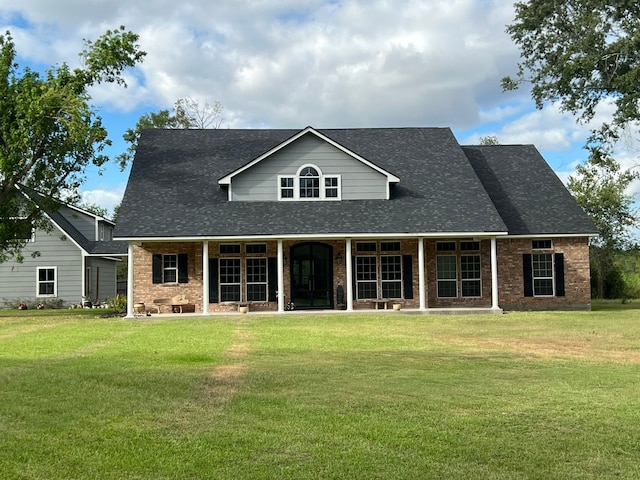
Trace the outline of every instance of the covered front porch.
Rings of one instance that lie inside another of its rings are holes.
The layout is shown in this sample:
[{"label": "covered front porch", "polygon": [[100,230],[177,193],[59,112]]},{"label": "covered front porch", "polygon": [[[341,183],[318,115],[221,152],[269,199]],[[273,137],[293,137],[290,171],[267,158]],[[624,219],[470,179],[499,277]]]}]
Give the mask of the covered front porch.
[{"label": "covered front porch", "polygon": [[[237,312],[242,305],[252,312],[262,311],[283,313],[290,310],[330,311],[391,310],[394,303],[400,304],[403,312],[431,312],[476,309],[501,312],[498,301],[497,249],[496,236],[472,237],[396,237],[318,238],[278,238],[210,239],[190,242],[162,241],[129,244],[128,297],[128,316],[133,316],[134,302],[151,302],[158,297],[169,297],[178,292],[189,298],[199,315]],[[153,285],[149,285],[149,263],[153,263]],[[172,260],[178,265],[183,256],[185,264],[181,274],[179,266],[172,267]],[[161,263],[156,272],[156,260]],[[179,251],[185,254],[164,253]]]}]

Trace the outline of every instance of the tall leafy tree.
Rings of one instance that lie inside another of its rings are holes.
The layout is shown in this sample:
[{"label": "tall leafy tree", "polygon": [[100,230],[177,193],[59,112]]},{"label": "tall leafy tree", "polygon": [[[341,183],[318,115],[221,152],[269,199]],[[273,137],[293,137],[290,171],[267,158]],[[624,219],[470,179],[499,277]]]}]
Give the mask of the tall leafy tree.
[{"label": "tall leafy tree", "polygon": [[123,170],[133,158],[136,150],[141,132],[146,129],[194,129],[219,128],[223,120],[223,106],[219,101],[215,101],[212,105],[205,101],[198,101],[188,96],[177,100],[174,104],[172,111],[166,109],[145,114],[141,117],[133,129],[129,129],[123,134],[123,138],[129,145],[126,151],[115,158]]},{"label": "tall leafy tree", "polygon": [[[101,152],[111,143],[100,118],[90,103],[89,88],[101,83],[114,83],[126,87],[122,72],[140,62],[146,54],[139,48],[137,35],[120,27],[114,30],[109,30],[95,41],[85,40],[81,54],[82,66],[73,69],[65,63],[40,73],[27,68],[20,69],[16,61],[16,49],[10,32],[0,36],[0,262],[19,254],[32,227],[43,223],[43,212],[57,208],[62,196],[69,202],[77,201],[77,188],[85,180],[84,169],[89,164],[100,166],[109,159]],[[30,192],[40,192],[37,196]]]},{"label": "tall leafy tree", "polygon": [[[592,276],[596,279],[596,292],[599,297],[604,296],[606,274],[612,271],[614,254],[629,241],[629,227],[635,225],[638,219],[633,209],[633,198],[626,194],[631,183],[638,178],[634,170],[622,170],[620,164],[609,155],[624,131],[638,128],[640,117],[640,4],[635,0],[529,0],[516,3],[514,22],[507,26],[507,31],[520,49],[521,57],[516,76],[503,78],[502,85],[505,90],[517,89],[524,84],[530,85],[532,98],[540,109],[549,103],[557,103],[563,111],[572,113],[579,122],[593,124],[592,134],[586,146],[590,152],[589,160],[579,167],[569,183],[569,189],[593,220],[601,236],[592,242],[591,253]],[[598,107],[608,101],[614,108],[610,119],[600,124],[594,124]]]},{"label": "tall leafy tree", "polygon": [[600,236],[591,241],[591,267],[596,296],[603,299],[606,295],[606,279],[616,274],[615,257],[617,252],[631,244],[629,230],[638,220],[637,210],[633,206],[633,197],[627,193],[632,182],[638,178],[638,174],[630,170],[622,170],[618,162],[609,155],[603,153],[598,149],[593,149],[586,163],[578,166],[574,175],[569,177],[568,188],[581,206],[589,215],[598,229]]},{"label": "tall leafy tree", "polygon": [[531,94],[539,109],[547,102],[557,102],[563,110],[574,114],[582,122],[593,121],[598,106],[604,100],[609,100],[615,105],[612,120],[596,127],[592,141],[594,145],[615,141],[622,130],[640,120],[640,3],[634,0],[530,0],[515,3],[515,18],[513,23],[507,27],[507,31],[520,49],[522,59],[515,78],[507,77],[503,79],[503,88],[509,90],[517,88],[524,83],[531,84]]}]

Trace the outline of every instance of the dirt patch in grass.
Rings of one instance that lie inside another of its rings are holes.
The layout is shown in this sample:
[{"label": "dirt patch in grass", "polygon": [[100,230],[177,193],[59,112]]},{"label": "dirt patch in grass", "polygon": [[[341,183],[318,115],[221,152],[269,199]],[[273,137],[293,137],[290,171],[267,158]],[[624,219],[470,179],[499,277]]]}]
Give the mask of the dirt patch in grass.
[{"label": "dirt patch in grass", "polygon": [[205,385],[201,393],[208,401],[218,405],[228,403],[240,388],[246,370],[246,366],[243,362],[250,350],[252,339],[252,334],[246,326],[243,321],[240,321],[234,333],[232,345],[226,350],[224,356],[229,362],[218,366],[212,371],[209,380]]},{"label": "dirt patch in grass", "polygon": [[640,350],[630,350],[619,345],[611,345],[595,335],[594,337],[582,340],[541,338],[537,339],[525,339],[492,337],[456,338],[452,337],[445,340],[449,344],[474,348],[480,351],[506,351],[523,355],[545,359],[562,358],[574,358],[611,361],[630,363],[640,363]]},{"label": "dirt patch in grass", "polygon": [[41,324],[25,326],[8,333],[0,335],[0,340],[14,338],[24,334],[28,334],[44,329],[55,328],[66,325],[72,322],[63,322],[59,323]]}]

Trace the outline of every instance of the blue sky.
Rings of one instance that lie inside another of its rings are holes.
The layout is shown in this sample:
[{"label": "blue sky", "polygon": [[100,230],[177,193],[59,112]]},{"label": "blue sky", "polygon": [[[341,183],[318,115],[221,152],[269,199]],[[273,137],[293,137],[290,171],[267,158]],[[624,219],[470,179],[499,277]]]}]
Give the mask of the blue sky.
[{"label": "blue sky", "polygon": [[[123,25],[140,35],[140,47],[148,53],[144,63],[127,74],[127,90],[112,85],[93,89],[91,94],[114,143],[109,153],[112,157],[126,149],[121,135],[145,113],[171,107],[178,98],[190,97],[201,102],[221,102],[224,107],[223,128],[283,128],[398,127],[423,126],[450,127],[461,144],[477,143],[481,136],[496,135],[501,143],[534,144],[564,181],[586,154],[581,148],[590,130],[553,106],[536,111],[527,90],[503,94],[499,79],[516,71],[519,53],[504,30],[514,17],[511,2],[500,0],[263,0],[259,1],[223,0],[148,0],[141,2],[122,0],[0,0],[0,29],[12,32],[21,64],[43,69],[64,62],[75,65],[84,38],[94,39],[107,30]],[[111,209],[120,201],[129,174],[111,163],[101,172],[91,168],[81,190],[85,201]],[[617,158],[630,166],[637,155],[629,141]],[[607,118],[609,110],[605,104],[597,119]]]}]

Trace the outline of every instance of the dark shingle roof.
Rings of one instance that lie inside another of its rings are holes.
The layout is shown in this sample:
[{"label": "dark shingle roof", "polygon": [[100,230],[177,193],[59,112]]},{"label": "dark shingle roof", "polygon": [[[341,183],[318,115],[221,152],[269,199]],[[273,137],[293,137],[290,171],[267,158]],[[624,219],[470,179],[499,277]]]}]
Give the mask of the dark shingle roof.
[{"label": "dark shingle roof", "polygon": [[[296,134],[298,130],[147,130],[141,136],[114,234],[121,238],[160,238],[269,235],[335,234],[339,235],[407,233],[412,234],[506,232],[507,227],[465,154],[448,128],[382,128],[378,129],[343,129],[318,131],[381,168],[400,178],[400,183],[393,186],[391,200],[374,200],[326,202],[229,202],[226,190],[219,186],[218,180],[253,160]],[[549,169],[547,175],[557,179]]]},{"label": "dark shingle roof", "polygon": [[476,146],[462,147],[473,167],[507,226],[510,234],[515,235],[548,234],[598,234],[594,225],[533,145],[499,145],[497,146]]}]

